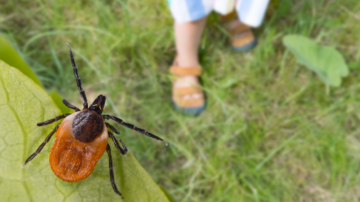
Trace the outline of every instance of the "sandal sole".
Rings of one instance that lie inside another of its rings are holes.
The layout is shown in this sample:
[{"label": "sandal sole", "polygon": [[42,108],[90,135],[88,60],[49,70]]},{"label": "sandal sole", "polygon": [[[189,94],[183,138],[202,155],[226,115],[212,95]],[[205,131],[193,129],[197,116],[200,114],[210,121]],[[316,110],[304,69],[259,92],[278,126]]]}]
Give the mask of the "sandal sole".
[{"label": "sandal sole", "polygon": [[174,108],[178,111],[179,111],[184,114],[195,116],[199,115],[199,114],[205,110],[206,106],[206,104],[202,105],[202,106],[187,108],[183,108],[179,106],[173,101],[172,101]]},{"label": "sandal sole", "polygon": [[254,48],[257,44],[257,39],[254,39],[253,41],[249,43],[239,47],[231,46],[234,51],[237,52],[241,53],[246,52]]}]

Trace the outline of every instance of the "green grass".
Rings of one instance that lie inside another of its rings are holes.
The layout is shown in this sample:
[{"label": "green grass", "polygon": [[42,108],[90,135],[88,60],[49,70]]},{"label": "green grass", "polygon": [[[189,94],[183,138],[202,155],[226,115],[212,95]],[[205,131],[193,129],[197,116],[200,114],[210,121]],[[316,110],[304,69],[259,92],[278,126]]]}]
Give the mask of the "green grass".
[{"label": "green grass", "polygon": [[[252,52],[240,54],[231,51],[216,15],[211,15],[202,41],[200,53],[204,72],[202,77],[208,100],[207,110],[197,118],[183,116],[174,111],[170,102],[171,84],[167,70],[175,54],[172,26],[173,22],[165,1],[86,0],[82,1],[8,1],[0,0],[0,29],[28,61],[47,88],[57,88],[64,98],[81,107],[81,101],[72,72],[65,41],[71,44],[83,83],[89,99],[93,100],[101,92],[107,96],[106,111],[162,137],[170,143],[169,147],[121,127],[121,137],[130,150],[158,184],[162,185],[179,201],[256,201],[302,201],[306,202],[319,201],[360,201],[360,110],[360,85],[359,81],[360,45],[360,5],[357,0],[337,1],[280,1],[278,5],[271,4],[262,27],[255,31],[260,43]],[[314,73],[296,63],[295,59],[284,47],[281,42],[284,35],[293,33],[305,35],[324,45],[334,46],[340,51],[353,69],[340,88],[331,88],[328,95],[325,86]]]}]

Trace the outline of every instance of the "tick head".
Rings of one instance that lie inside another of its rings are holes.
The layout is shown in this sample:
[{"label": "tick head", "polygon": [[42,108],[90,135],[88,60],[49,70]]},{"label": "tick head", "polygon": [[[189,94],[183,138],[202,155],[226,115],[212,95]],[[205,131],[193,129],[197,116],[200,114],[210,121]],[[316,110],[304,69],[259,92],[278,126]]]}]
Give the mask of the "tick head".
[{"label": "tick head", "polygon": [[103,111],[106,99],[106,97],[102,95],[100,95],[93,101],[94,102],[90,105],[89,110],[92,110],[96,112],[101,115]]}]

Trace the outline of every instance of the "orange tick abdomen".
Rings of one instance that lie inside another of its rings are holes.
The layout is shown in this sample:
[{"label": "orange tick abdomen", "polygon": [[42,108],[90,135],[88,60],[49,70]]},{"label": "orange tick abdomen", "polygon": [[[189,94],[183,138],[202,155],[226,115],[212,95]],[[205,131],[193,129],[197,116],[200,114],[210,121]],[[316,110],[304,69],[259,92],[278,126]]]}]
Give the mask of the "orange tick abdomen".
[{"label": "orange tick abdomen", "polygon": [[80,181],[88,177],[92,172],[97,162],[101,157],[105,151],[107,146],[108,134],[107,128],[104,123],[103,131],[94,141],[87,143],[81,142],[73,137],[72,130],[72,123],[75,117],[79,112],[75,112],[69,116],[64,119],[59,128],[56,134],[56,138],[54,143],[51,149],[49,160],[51,167],[55,175],[61,179],[65,181],[71,182],[75,182]]}]

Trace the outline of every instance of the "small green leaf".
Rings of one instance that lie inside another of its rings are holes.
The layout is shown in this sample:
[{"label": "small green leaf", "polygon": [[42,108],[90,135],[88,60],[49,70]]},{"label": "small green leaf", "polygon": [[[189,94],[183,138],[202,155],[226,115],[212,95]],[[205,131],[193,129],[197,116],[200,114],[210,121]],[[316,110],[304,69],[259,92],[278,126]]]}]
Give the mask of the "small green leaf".
[{"label": "small green leaf", "polygon": [[[53,137],[40,153],[30,162],[23,169],[21,166],[24,162],[39,146],[57,123],[50,124],[49,126],[37,127],[36,123],[53,118],[61,114],[61,112],[57,107],[49,95],[38,85],[19,71],[0,60],[0,156],[0,195],[1,201],[34,201],[38,202],[45,201],[121,201],[120,197],[113,190],[110,181],[109,173],[108,158],[106,154],[100,159],[92,174],[86,179],[82,181],[74,183],[65,182],[56,177],[51,170],[48,159],[50,148],[55,138]],[[111,142],[114,166],[115,181],[124,196],[126,202],[145,202],[149,201],[158,202],[168,202],[166,196],[131,154],[122,155],[114,148]]]},{"label": "small green leaf", "polygon": [[349,72],[347,66],[343,57],[335,48],[326,46],[322,46],[317,44],[313,41],[303,36],[295,35],[288,35],[283,38],[283,42],[286,47],[294,54],[297,59],[299,63],[304,65],[310,69],[316,72],[323,81],[325,83],[332,86],[341,86],[341,78],[347,76]]}]

